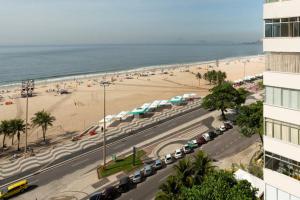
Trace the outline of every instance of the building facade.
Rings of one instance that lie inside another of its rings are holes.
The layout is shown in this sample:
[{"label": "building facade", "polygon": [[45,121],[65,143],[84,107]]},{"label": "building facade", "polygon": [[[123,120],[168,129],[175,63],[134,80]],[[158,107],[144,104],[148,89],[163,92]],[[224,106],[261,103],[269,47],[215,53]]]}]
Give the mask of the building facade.
[{"label": "building facade", "polygon": [[265,131],[264,140],[265,162],[264,170],[265,192],[265,200],[300,200],[300,0],[265,0],[263,17],[264,21],[265,36],[263,42],[266,59],[266,71],[264,74],[264,84],[266,88],[264,108],[264,121]]}]

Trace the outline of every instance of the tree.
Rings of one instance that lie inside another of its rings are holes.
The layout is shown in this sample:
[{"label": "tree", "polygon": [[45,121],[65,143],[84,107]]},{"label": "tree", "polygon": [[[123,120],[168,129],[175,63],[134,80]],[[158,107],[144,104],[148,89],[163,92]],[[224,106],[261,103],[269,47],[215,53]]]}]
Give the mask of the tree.
[{"label": "tree", "polygon": [[25,125],[24,120],[20,119],[14,119],[12,120],[11,120],[13,128],[12,129],[13,131],[17,136],[18,145],[17,150],[20,151],[20,136],[22,131],[24,134],[25,129]]},{"label": "tree", "polygon": [[180,190],[181,187],[180,182],[176,176],[172,175],[167,178],[167,181],[159,186],[160,191],[157,193],[155,199],[158,200],[174,200],[178,199],[178,197]]},{"label": "tree", "polygon": [[199,71],[196,75],[196,77],[199,81],[199,85],[200,87],[200,82],[202,78],[201,72],[200,74]]},{"label": "tree", "polygon": [[205,80],[209,81],[210,85],[211,84],[213,83],[214,85],[218,84],[218,85],[223,83],[223,81],[224,83],[227,77],[226,72],[219,71],[213,70],[211,71],[209,71],[204,74],[203,77]]},{"label": "tree", "polygon": [[187,159],[180,160],[178,164],[174,166],[175,171],[177,178],[178,176],[178,181],[180,181],[180,184],[186,187],[192,187],[193,185],[194,180],[193,177],[194,169],[193,171],[193,166],[189,159],[185,158]]},{"label": "tree", "polygon": [[203,183],[200,185],[196,185],[191,188],[183,188],[181,193],[179,199],[183,199],[216,200],[255,200],[257,199],[255,195],[257,190],[253,188],[249,182],[245,181],[237,181],[232,173],[233,172],[228,172],[221,170],[219,171],[213,171],[205,176]]},{"label": "tree", "polygon": [[249,105],[241,106],[239,109],[238,115],[236,119],[237,124],[240,128],[242,134],[248,137],[250,137],[255,134],[258,134],[260,138],[262,143],[263,143],[263,103],[262,101],[258,101],[255,103],[253,103]]},{"label": "tree", "polygon": [[240,90],[236,90],[230,83],[226,82],[224,83],[216,86],[210,90],[211,92],[212,93],[203,98],[202,107],[203,107],[207,109],[212,109],[221,110],[221,115],[223,119],[226,119],[225,113],[227,109],[231,108],[233,109],[245,102],[246,98],[245,94],[241,91]]},{"label": "tree", "polygon": [[14,138],[16,134],[17,130],[16,132],[16,126],[15,119],[11,119],[13,120],[9,120],[9,128],[10,132],[9,135],[11,139],[11,144],[13,147],[14,143]]},{"label": "tree", "polygon": [[193,169],[194,175],[194,182],[197,184],[201,184],[202,181],[205,175],[212,171],[214,168],[214,167],[211,160],[203,151],[199,151],[196,155],[194,155]]},{"label": "tree", "polygon": [[6,135],[7,137],[10,133],[10,122],[8,120],[5,120],[1,121],[0,127],[0,131],[3,135],[3,139],[2,143],[3,151],[5,147],[5,143]]},{"label": "tree", "polygon": [[42,128],[43,137],[44,143],[46,140],[46,132],[48,128],[48,126],[53,126],[53,122],[55,121],[55,117],[53,116],[51,116],[51,114],[43,110],[36,113],[35,112],[35,116],[31,119],[33,127],[37,126]]}]

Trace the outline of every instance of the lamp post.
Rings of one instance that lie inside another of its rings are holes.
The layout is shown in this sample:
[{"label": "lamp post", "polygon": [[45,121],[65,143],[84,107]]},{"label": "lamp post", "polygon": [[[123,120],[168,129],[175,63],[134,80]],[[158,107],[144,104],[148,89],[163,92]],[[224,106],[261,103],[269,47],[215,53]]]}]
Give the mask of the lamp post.
[{"label": "lamp post", "polygon": [[104,117],[103,130],[103,167],[105,170],[106,166],[106,87],[110,85],[110,82],[106,81],[101,81],[99,85],[103,87],[103,113]]},{"label": "lamp post", "polygon": [[27,81],[22,81],[21,97],[26,97],[26,110],[25,131],[25,155],[27,154],[28,138],[28,99],[29,95],[32,96],[32,93],[34,89],[34,80],[25,80]]}]

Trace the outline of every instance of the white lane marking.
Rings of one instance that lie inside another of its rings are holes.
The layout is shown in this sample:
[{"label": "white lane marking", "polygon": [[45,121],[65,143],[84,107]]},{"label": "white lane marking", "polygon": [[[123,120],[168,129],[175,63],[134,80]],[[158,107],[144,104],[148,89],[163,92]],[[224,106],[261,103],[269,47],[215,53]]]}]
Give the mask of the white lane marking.
[{"label": "white lane marking", "polygon": [[71,165],[73,167],[77,166],[88,161],[90,159],[85,159],[83,160],[82,160]]}]

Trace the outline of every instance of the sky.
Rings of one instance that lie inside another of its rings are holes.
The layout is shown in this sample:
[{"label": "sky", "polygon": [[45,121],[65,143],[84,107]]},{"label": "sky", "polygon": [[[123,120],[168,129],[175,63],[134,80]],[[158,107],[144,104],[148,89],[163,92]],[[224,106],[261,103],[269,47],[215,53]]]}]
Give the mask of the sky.
[{"label": "sky", "polygon": [[171,44],[183,43],[222,42],[250,42],[259,40],[262,36],[262,7],[263,1],[259,0],[0,0],[0,45],[40,45],[51,44],[55,45],[72,44],[146,44],[151,43],[158,44],[173,43]]}]

